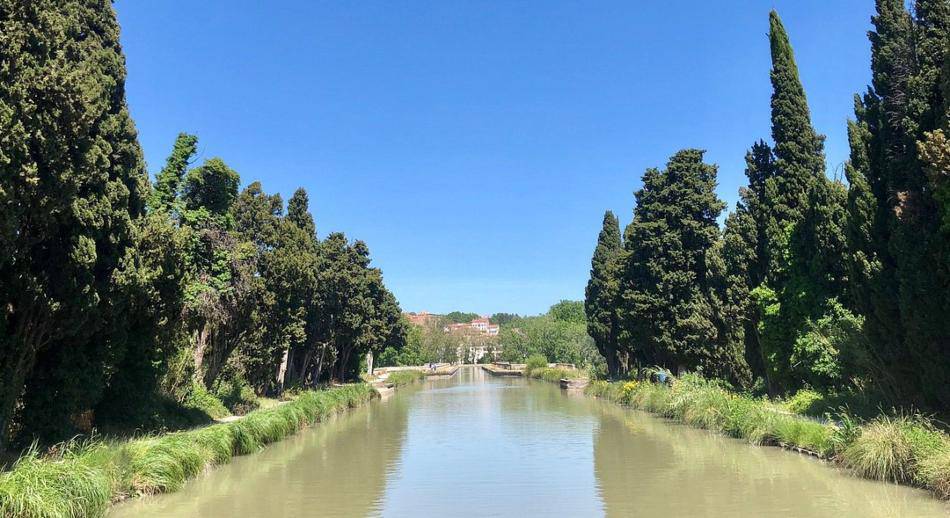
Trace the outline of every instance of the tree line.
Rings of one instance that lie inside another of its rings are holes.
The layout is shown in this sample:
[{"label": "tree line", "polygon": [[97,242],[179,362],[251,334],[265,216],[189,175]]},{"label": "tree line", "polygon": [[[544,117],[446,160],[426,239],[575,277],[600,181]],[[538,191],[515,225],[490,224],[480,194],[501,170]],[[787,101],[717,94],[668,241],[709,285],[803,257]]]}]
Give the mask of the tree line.
[{"label": "tree line", "polygon": [[156,418],[166,400],[179,403],[251,389],[258,394],[274,394],[290,386],[311,386],[330,379],[355,379],[366,352],[402,346],[408,333],[395,297],[386,289],[380,270],[371,266],[369,247],[335,232],[319,240],[306,191],[298,189],[285,206],[280,194],[267,194],[257,181],[240,190],[240,176],[221,159],[213,157],[194,167],[198,138],[181,133],[161,171],[151,183],[125,99],[125,66],[115,14],[109,1],[0,1],[0,312],[0,449],[14,441],[60,439],[78,431],[114,423],[148,427],[163,426]]},{"label": "tree line", "polygon": [[917,0],[909,10],[902,0],[877,0],[870,33],[872,85],[854,99],[854,119],[847,123],[851,153],[844,170],[848,184],[827,178],[822,136],[814,129],[789,38],[777,13],[770,12],[771,141],[757,140],[746,154],[747,185],[739,190],[739,200],[720,229],[718,221],[726,206],[715,194],[717,166],[704,162],[702,149],[685,149],[674,154],[663,169],[649,168],[643,176],[632,219],[621,235],[618,219],[607,211],[593,256],[585,303],[589,331],[614,377],[642,365],[693,371],[730,381],[735,386],[779,395],[805,387],[828,391],[871,389],[890,400],[936,410],[950,406],[950,209],[950,4],[944,0]]}]

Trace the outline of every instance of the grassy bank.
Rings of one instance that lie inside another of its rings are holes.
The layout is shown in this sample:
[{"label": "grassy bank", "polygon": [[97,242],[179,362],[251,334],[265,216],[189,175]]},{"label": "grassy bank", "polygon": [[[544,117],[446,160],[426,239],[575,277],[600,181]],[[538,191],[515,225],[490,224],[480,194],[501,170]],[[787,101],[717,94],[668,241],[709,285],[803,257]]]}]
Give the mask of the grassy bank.
[{"label": "grassy bank", "polygon": [[120,443],[101,442],[67,443],[46,456],[32,450],[19,459],[10,471],[0,474],[0,517],[47,518],[97,516],[104,514],[110,503],[135,495],[176,491],[188,480],[210,467],[229,462],[233,456],[248,454],[348,408],[360,406],[376,394],[366,383],[320,391],[305,392],[293,401],[271,408],[250,412],[243,419],[192,430],[136,439]]},{"label": "grassy bank", "polygon": [[551,382],[558,382],[562,379],[567,379],[584,377],[584,373],[575,369],[571,369],[555,367],[539,367],[541,368],[525,369],[525,376]]},{"label": "grassy bank", "polygon": [[417,370],[402,370],[392,372],[387,376],[386,381],[389,384],[394,387],[398,387],[411,384],[424,379],[426,376],[424,372]]},{"label": "grassy bank", "polygon": [[920,486],[930,489],[943,498],[950,498],[950,438],[924,418],[907,416],[897,417],[882,416],[860,423],[844,416],[838,423],[792,413],[787,405],[734,393],[713,382],[692,376],[684,376],[674,382],[672,386],[635,381],[610,383],[602,381],[593,382],[586,389],[587,394],[660,415],[694,426],[712,430],[746,440],[753,444],[781,446],[802,451],[843,464],[864,477]]}]

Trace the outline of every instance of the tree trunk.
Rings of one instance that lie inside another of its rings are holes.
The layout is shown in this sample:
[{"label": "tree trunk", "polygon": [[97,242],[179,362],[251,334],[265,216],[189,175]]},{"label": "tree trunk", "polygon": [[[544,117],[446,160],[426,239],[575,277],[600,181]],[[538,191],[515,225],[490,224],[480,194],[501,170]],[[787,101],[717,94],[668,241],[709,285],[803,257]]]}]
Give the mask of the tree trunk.
[{"label": "tree trunk", "polygon": [[278,369],[277,378],[276,376],[277,394],[282,393],[284,387],[285,377],[287,371],[289,360],[289,355],[290,349],[288,346],[284,351],[281,362]]},{"label": "tree trunk", "polygon": [[196,340],[195,349],[193,353],[194,366],[195,370],[194,375],[195,380],[203,380],[202,372],[203,360],[209,337],[208,325],[203,324],[196,335]]},{"label": "tree trunk", "polygon": [[19,351],[20,354],[12,354],[5,358],[0,359],[0,373],[2,373],[2,385],[0,385],[0,452],[4,451],[9,443],[9,434],[18,400],[24,386],[29,368],[35,359],[35,354],[30,354],[26,351]]}]

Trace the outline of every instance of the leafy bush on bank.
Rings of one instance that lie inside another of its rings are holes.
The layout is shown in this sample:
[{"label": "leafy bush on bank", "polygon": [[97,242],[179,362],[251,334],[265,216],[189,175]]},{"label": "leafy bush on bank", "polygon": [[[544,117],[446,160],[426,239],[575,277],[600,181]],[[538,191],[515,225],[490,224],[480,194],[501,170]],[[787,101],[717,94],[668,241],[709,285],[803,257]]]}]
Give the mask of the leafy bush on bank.
[{"label": "leafy bush on bank", "polygon": [[22,456],[10,470],[0,475],[0,518],[86,517],[103,515],[110,503],[133,495],[169,492],[180,489],[184,482],[210,467],[229,462],[233,456],[248,454],[292,434],[307,425],[321,421],[334,414],[366,402],[376,394],[369,385],[357,384],[327,390],[302,393],[296,400],[279,406],[249,413],[243,419],[192,430],[136,439],[122,443],[93,442],[64,444],[54,453],[42,457],[34,448]]}]

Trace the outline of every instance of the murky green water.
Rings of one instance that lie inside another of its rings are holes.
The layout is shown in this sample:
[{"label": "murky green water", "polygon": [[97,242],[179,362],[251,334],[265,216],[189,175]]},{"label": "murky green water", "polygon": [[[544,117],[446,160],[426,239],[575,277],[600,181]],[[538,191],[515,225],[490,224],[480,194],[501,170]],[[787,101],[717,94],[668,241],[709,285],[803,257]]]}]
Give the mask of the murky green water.
[{"label": "murky green water", "polygon": [[818,516],[899,517],[948,516],[948,507],[922,491],[858,479],[810,458],[772,448],[753,447],[737,441],[561,391],[553,384],[489,377],[478,369],[463,369],[453,379],[428,382],[425,387],[405,389],[388,400],[369,405],[201,476],[177,493],[135,500],[115,507],[111,517],[167,517],[506,516]]}]

